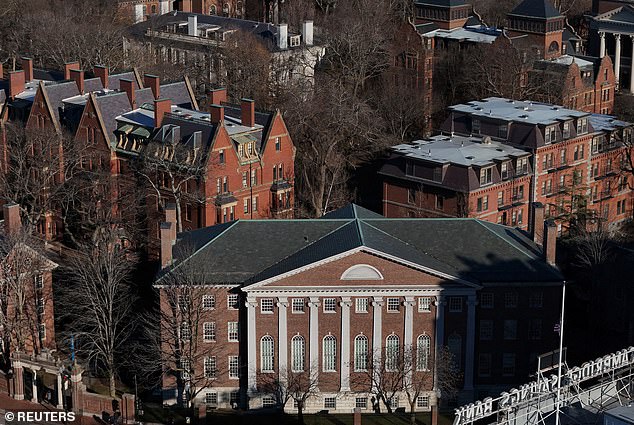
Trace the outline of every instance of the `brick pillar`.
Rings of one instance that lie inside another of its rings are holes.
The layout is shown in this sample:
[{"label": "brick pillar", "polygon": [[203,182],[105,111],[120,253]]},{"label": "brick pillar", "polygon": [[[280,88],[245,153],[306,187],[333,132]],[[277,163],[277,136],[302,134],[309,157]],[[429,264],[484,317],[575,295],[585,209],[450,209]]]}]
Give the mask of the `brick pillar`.
[{"label": "brick pillar", "polygon": [[74,365],[70,377],[72,392],[72,411],[80,416],[83,414],[83,393],[84,389],[82,383],[82,372],[79,366]]},{"label": "brick pillar", "polygon": [[438,411],[437,406],[431,406],[431,425],[438,425]]},{"label": "brick pillar", "polygon": [[13,398],[17,400],[24,400],[24,381],[23,368],[19,361],[14,361],[12,365],[14,372],[14,378],[13,376],[14,384],[14,389]]},{"label": "brick pillar", "polygon": [[360,408],[355,408],[354,411],[353,421],[353,425],[361,425],[362,421],[361,420],[361,413]]}]

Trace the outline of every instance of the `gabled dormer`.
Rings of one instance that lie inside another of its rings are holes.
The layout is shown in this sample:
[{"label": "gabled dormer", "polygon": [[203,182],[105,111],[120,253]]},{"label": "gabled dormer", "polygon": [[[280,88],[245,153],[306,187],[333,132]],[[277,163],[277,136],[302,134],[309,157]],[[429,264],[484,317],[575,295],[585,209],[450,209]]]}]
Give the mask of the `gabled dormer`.
[{"label": "gabled dormer", "polygon": [[507,30],[508,34],[511,38],[524,37],[525,42],[534,49],[536,54],[543,59],[550,59],[559,57],[562,53],[562,39],[564,27],[564,17],[552,4],[549,0],[524,0],[512,11],[507,15]]}]

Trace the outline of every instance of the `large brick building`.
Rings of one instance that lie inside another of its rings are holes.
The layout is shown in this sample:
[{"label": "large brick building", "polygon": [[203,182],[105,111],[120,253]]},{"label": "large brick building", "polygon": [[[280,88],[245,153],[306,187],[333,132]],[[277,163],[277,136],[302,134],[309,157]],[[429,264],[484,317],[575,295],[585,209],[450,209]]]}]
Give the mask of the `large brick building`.
[{"label": "large brick building", "polygon": [[[448,347],[462,372],[461,399],[469,399],[525,380],[535,369],[535,356],[557,347],[557,336],[549,330],[558,321],[562,278],[554,266],[555,227],[547,224],[543,250],[519,231],[474,219],[392,220],[352,205],[315,220],[242,220],[180,234],[174,244],[173,222],[162,225],[163,270],[156,284],[161,296],[163,313],[169,316],[189,294],[170,299],[167,295],[186,286],[180,276],[190,276],[202,311],[193,329],[186,318],[167,323],[167,329],[185,326],[180,334],[182,353],[196,344],[195,360],[182,356],[166,369],[163,385],[165,403],[174,403],[186,389],[197,396],[192,402],[222,407],[237,403],[252,409],[275,406],[277,400],[266,383],[289,378],[287,372],[310,374],[318,383],[319,391],[307,400],[306,411],[350,412],[355,406],[370,412],[373,389],[361,377],[383,358],[388,364],[400,347],[413,347],[419,364],[413,373],[434,375],[434,359],[441,347]],[[437,381],[431,379],[416,401],[417,410],[425,410],[436,403]],[[202,373],[215,378],[195,389],[190,377]],[[405,395],[398,392],[391,407],[406,406]],[[189,308],[181,308],[189,317],[193,317]],[[294,411],[292,400],[285,408]]]},{"label": "large brick building", "polygon": [[633,209],[630,174],[622,172],[633,125],[610,116],[573,110],[554,105],[497,98],[489,98],[450,107],[451,114],[441,129],[446,135],[394,147],[392,155],[380,172],[384,177],[383,202],[385,215],[389,217],[437,217],[448,216],[480,218],[484,220],[523,228],[527,228],[529,215],[528,204],[538,202],[545,206],[547,216],[556,220],[560,231],[578,221],[593,224],[598,221],[615,226],[631,218]]}]

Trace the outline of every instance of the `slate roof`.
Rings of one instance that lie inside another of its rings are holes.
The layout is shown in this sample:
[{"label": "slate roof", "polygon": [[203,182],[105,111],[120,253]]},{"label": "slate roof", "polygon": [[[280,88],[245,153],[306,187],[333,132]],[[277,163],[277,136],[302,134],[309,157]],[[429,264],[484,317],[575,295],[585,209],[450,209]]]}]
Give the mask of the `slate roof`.
[{"label": "slate roof", "polygon": [[[541,250],[520,230],[472,219],[388,219],[355,205],[350,205],[318,219],[308,220],[253,220],[237,221],[181,234],[174,248],[176,263],[175,268],[184,267],[198,274],[205,283],[230,284],[246,286],[339,254],[355,248],[367,248],[405,261],[477,285],[499,282],[560,282],[562,277],[558,270],[543,261]],[[164,273],[156,282],[161,284]]]},{"label": "slate roof", "polygon": [[137,104],[139,107],[145,103],[148,103],[153,104],[154,98],[153,92],[152,92],[151,88],[142,88],[144,89],[139,89],[135,91],[136,100]]},{"label": "slate roof", "polygon": [[130,111],[132,109],[126,92],[116,92],[115,93],[96,97],[96,102],[102,116],[108,137],[111,142],[115,140],[114,130],[118,127],[115,118],[123,113]]},{"label": "slate roof", "polygon": [[115,90],[120,88],[120,80],[125,79],[133,81],[135,88],[139,89],[136,76],[132,70],[128,72],[113,75],[109,75],[108,80],[108,88]]},{"label": "slate roof", "polygon": [[192,100],[189,94],[186,83],[183,81],[162,85],[160,87],[160,98],[171,99],[173,105],[181,106],[182,108],[193,109]]},{"label": "slate roof", "polygon": [[429,5],[443,7],[452,7],[465,5],[467,3],[463,0],[418,0],[414,3],[417,5]]},{"label": "slate roof", "polygon": [[524,0],[514,9],[508,14],[511,15],[520,16],[544,19],[560,17],[562,16],[552,4],[549,0]]},{"label": "slate roof", "polygon": [[62,105],[64,99],[76,96],[80,94],[75,81],[66,81],[58,84],[48,85],[44,88],[46,92],[52,109],[56,119],[59,121],[60,117],[60,113],[59,109]]}]

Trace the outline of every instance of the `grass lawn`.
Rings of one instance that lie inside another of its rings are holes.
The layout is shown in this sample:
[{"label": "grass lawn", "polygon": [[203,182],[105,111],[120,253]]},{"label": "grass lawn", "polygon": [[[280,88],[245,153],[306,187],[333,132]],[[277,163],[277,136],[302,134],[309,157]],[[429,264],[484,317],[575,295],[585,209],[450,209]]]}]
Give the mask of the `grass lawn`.
[{"label": "grass lawn", "polygon": [[[208,413],[206,420],[192,419],[192,424],[206,425],[294,425],[298,423],[297,416],[292,414],[269,413],[253,411],[247,412],[239,412],[228,410],[219,410]],[[172,409],[166,410],[159,406],[146,405],[143,422],[168,423],[170,416],[174,421],[174,425],[185,425],[186,411]],[[408,425],[410,421],[410,413],[376,414],[368,413],[362,415],[362,425]],[[353,425],[353,414],[315,414],[313,415],[304,415],[306,425]],[[419,413],[416,417],[416,425],[431,425],[431,415],[427,413]],[[438,425],[451,425],[453,418],[450,414],[446,415],[440,414],[438,420]]]}]

